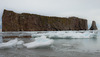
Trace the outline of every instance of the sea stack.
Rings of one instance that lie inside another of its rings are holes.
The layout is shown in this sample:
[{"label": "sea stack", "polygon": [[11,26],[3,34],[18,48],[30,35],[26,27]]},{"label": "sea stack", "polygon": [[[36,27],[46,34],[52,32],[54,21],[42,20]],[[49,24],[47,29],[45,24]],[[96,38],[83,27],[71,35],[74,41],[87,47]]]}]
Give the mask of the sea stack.
[{"label": "sea stack", "polygon": [[90,30],[97,30],[98,29],[96,25],[96,22],[94,21],[92,21],[92,26],[91,24]]},{"label": "sea stack", "polygon": [[12,11],[6,10],[4,10],[2,18],[2,29],[3,33],[5,31],[59,31],[74,30],[87,30],[88,28],[87,20],[82,18],[74,17],[67,17],[69,18],[63,17],[58,17],[46,16],[34,14],[24,13],[16,13]]}]

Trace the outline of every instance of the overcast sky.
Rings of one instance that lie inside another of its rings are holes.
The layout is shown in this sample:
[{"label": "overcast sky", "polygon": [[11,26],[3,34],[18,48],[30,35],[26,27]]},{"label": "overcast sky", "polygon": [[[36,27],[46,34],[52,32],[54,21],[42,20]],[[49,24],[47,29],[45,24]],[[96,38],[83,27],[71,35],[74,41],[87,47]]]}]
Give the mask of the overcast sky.
[{"label": "overcast sky", "polygon": [[0,19],[2,19],[1,16],[2,18],[2,14],[4,9],[11,10],[18,13],[23,13],[21,12],[29,13],[33,13],[43,15],[51,16],[66,17],[74,16],[86,19],[90,22],[88,22],[90,26],[92,20],[95,20],[97,22],[97,26],[100,27],[100,0],[0,0]]}]

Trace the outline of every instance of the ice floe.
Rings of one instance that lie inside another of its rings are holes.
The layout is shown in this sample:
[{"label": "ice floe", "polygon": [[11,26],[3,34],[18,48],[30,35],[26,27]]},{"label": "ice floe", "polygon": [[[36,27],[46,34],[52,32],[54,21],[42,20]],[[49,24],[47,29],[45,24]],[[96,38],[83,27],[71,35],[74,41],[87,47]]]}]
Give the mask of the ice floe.
[{"label": "ice floe", "polygon": [[51,46],[49,45],[53,44],[54,41],[51,39],[46,38],[46,36],[43,36],[35,38],[35,41],[29,43],[23,44],[26,48],[33,48],[44,47]]},{"label": "ice floe", "polygon": [[24,43],[24,41],[17,39],[17,38],[9,41],[7,42],[0,43],[0,49],[4,49],[15,48],[23,48],[24,45],[26,48],[31,48],[44,47],[51,46],[49,45],[53,44],[53,42],[54,40],[47,38],[45,37],[47,36],[40,36],[42,37],[38,37],[34,39],[36,40],[28,43]]},{"label": "ice floe", "polygon": [[54,38],[93,38],[95,36],[93,35],[97,35],[95,33],[83,32],[85,33],[74,32],[70,32],[64,33],[66,32],[60,33],[59,32],[55,34],[49,34],[49,36],[47,37]]},{"label": "ice floe", "polygon": [[97,36],[97,33],[88,31],[53,31],[55,32],[50,32],[37,34],[32,34],[32,37],[39,37],[43,35],[47,36],[49,38],[57,38],[55,39],[60,38],[93,38]]},{"label": "ice floe", "polygon": [[19,40],[16,45],[18,49],[19,48],[23,48],[24,41],[20,40]]},{"label": "ice floe", "polygon": [[4,43],[0,43],[0,49],[4,49],[11,48],[15,47],[18,41],[17,37],[16,39],[14,39]]},{"label": "ice floe", "polygon": [[0,49],[15,48],[13,47],[19,48],[25,46],[23,47],[29,48],[33,48],[44,47],[49,46],[53,44],[54,40],[52,40],[52,38],[55,39],[53,38],[58,39],[60,38],[61,39],[65,38],[63,39],[68,38],[96,38],[97,34],[97,32],[91,31],[49,31],[47,32],[41,33],[43,32],[39,33],[32,33],[32,37],[34,38],[31,38],[35,40],[34,41],[26,43],[24,43],[24,41],[17,39],[18,38],[8,41],[9,42],[4,42],[0,43]]}]

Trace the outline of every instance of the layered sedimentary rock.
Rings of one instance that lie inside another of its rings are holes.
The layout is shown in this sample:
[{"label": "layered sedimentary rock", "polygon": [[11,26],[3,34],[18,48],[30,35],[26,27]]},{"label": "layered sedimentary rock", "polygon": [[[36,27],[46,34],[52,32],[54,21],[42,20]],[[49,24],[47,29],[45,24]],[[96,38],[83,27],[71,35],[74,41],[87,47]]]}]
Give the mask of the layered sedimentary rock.
[{"label": "layered sedimentary rock", "polygon": [[97,30],[98,29],[96,25],[96,22],[94,21],[92,21],[92,26],[91,24],[90,30]]},{"label": "layered sedimentary rock", "polygon": [[19,14],[12,11],[4,10],[4,12],[2,18],[2,31],[54,31],[69,30],[87,30],[88,29],[87,20],[85,19],[80,18],[76,17],[63,18],[61,17],[55,17],[43,16],[35,14],[31,14],[25,13]]}]

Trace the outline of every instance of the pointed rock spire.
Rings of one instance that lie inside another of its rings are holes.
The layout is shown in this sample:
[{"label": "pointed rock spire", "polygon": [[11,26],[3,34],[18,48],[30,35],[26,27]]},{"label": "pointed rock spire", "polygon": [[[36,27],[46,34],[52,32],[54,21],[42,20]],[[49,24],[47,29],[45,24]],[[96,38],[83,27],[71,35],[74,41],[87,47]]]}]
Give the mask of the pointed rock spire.
[{"label": "pointed rock spire", "polygon": [[96,22],[94,21],[92,21],[92,26],[91,24],[90,30],[97,30],[98,29],[96,25]]}]

